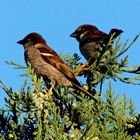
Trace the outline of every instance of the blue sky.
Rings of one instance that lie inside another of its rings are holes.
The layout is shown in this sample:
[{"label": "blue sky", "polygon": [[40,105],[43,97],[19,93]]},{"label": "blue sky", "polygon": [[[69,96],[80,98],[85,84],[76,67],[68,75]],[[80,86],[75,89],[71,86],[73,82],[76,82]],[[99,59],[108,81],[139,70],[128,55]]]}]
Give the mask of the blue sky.
[{"label": "blue sky", "polygon": [[[19,64],[24,65],[23,48],[19,45],[16,42],[32,31],[38,32],[46,39],[48,44],[58,53],[63,52],[66,54],[69,52],[72,54],[76,52],[82,57],[81,61],[85,62],[84,58],[81,55],[78,48],[78,43],[73,39],[69,37],[69,34],[73,32],[77,26],[81,25],[86,23],[95,25],[104,32],[108,33],[111,28],[121,28],[124,32],[121,37],[122,44],[128,39],[131,41],[140,31],[140,9],[139,11],[140,1],[138,0],[129,1],[127,0],[119,0],[115,1],[111,0],[100,0],[96,1],[92,0],[72,0],[68,1],[64,0],[16,0],[11,1],[7,0],[1,0],[0,9],[0,33],[1,46],[0,57],[0,64],[1,68],[0,75],[0,79],[8,86],[12,86],[15,90],[19,90],[24,78],[18,76],[24,71],[22,71],[13,69],[12,67],[4,63],[5,60],[12,60]],[[118,82],[114,82],[113,87],[114,91],[119,94],[126,93],[127,97],[128,98],[132,97],[135,104],[137,110],[140,112],[140,107],[139,103],[140,95],[140,86],[136,86],[128,85]],[[140,37],[135,44],[129,49],[128,53],[130,61],[130,66],[140,63]],[[1,96],[0,97],[1,101],[0,106],[5,106],[3,105],[5,93],[0,89]]]}]

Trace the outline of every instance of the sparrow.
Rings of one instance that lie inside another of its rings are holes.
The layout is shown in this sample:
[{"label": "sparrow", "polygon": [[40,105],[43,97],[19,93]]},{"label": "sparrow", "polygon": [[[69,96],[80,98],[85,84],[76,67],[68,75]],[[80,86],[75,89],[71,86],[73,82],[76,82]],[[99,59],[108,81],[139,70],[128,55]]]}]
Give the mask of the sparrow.
[{"label": "sparrow", "polygon": [[[80,26],[69,36],[75,38],[76,38],[76,39],[79,43],[79,48],[81,53],[87,61],[88,60],[89,60],[91,57],[93,61],[94,60],[97,59],[98,55],[104,46],[105,46],[109,43],[111,43],[110,48],[113,44],[115,39],[120,35],[123,31],[119,29],[111,29],[109,33],[109,34],[103,32],[99,30],[96,26],[87,24],[85,24]],[[111,39],[111,42],[110,41]]]},{"label": "sparrow", "polygon": [[73,72],[68,66],[68,65],[64,63],[64,62],[54,50],[49,47],[43,37],[39,34],[35,32],[32,32],[26,36],[21,40],[20,40],[16,43],[23,45],[24,49],[25,63],[26,61],[27,67],[28,65],[28,61],[31,65],[38,77],[42,76],[45,82],[50,82],[54,84],[55,85],[61,85],[67,87],[72,87],[79,90],[80,91],[84,92],[84,93],[93,98],[93,96],[87,91],[82,87],[76,78],[74,73]]}]

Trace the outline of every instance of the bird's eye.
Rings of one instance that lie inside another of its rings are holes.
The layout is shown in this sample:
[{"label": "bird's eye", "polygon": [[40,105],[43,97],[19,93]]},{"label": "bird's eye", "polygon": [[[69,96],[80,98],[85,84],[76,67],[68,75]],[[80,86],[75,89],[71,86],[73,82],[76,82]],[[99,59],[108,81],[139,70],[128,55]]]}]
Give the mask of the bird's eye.
[{"label": "bird's eye", "polygon": [[78,32],[83,30],[82,29],[81,27],[77,29]]},{"label": "bird's eye", "polygon": [[31,41],[29,37],[27,40],[29,43]]}]

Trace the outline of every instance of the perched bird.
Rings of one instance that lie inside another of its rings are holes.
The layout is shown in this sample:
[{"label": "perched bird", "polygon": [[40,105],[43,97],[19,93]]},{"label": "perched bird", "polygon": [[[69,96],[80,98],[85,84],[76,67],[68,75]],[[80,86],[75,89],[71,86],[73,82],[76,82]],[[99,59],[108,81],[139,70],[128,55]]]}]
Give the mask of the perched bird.
[{"label": "perched bird", "polygon": [[45,82],[47,81],[51,82],[55,85],[60,85],[68,87],[73,87],[78,90],[83,92],[88,95],[88,96],[93,97],[92,95],[80,86],[80,84],[76,78],[74,73],[72,71],[63,61],[56,52],[49,47],[43,37],[37,33],[33,32],[24,37],[24,38],[16,43],[20,44],[24,46],[25,53],[24,54],[26,63],[29,62],[37,75],[38,76],[42,76]]},{"label": "perched bird", "polygon": [[[98,54],[103,46],[104,43],[105,45],[109,43],[111,37],[112,44],[113,44],[114,40],[124,31],[117,29],[111,29],[109,33],[110,34],[107,34],[99,30],[96,26],[85,24],[86,25],[82,25],[77,28],[70,36],[71,37],[72,37],[76,38],[79,43],[79,47],[82,55],[84,56],[86,60],[88,60],[92,57],[95,60],[98,56]],[[112,45],[110,46],[112,47]]]}]

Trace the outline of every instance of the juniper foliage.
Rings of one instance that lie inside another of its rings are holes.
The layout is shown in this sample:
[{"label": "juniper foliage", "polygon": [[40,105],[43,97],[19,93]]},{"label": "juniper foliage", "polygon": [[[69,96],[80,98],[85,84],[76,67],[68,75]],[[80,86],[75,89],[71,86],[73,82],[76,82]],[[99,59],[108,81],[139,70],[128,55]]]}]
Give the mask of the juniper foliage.
[{"label": "juniper foliage", "polygon": [[[89,63],[85,65],[81,65],[80,58],[76,55],[72,56],[68,55],[62,57],[67,64],[73,69],[77,75],[82,76],[87,80],[86,83],[81,83],[98,101],[98,103],[83,94],[78,95],[74,94],[70,94],[75,90],[58,86],[54,86],[51,94],[48,93],[49,89],[44,86],[44,82],[42,78],[38,79],[38,78],[29,64],[28,68],[19,65],[12,61],[7,61],[6,63],[11,65],[15,68],[24,70],[24,74],[19,75],[27,78],[19,90],[14,91],[12,87],[8,87],[0,80],[0,86],[5,92],[7,96],[5,98],[5,107],[0,109],[0,138],[3,140],[55,140],[53,139],[62,140],[124,140],[139,139],[140,135],[140,115],[135,112],[135,108],[132,99],[127,99],[125,93],[123,97],[121,97],[113,92],[111,82],[108,86],[105,92],[100,96],[101,91],[96,90],[97,85],[102,83],[102,87],[105,80],[112,79],[116,81],[119,80],[124,83],[133,84],[139,84],[140,80],[139,69],[140,65],[129,67],[129,61],[127,54],[123,59],[122,56],[131,47],[138,37],[139,35],[127,46],[128,42],[123,45],[120,43],[120,39],[114,44],[114,48],[112,50],[112,55],[108,55],[110,50],[107,49],[100,57],[100,59],[95,61],[89,65]],[[124,77],[128,73],[130,77]],[[136,75],[133,77],[134,73]]]}]

